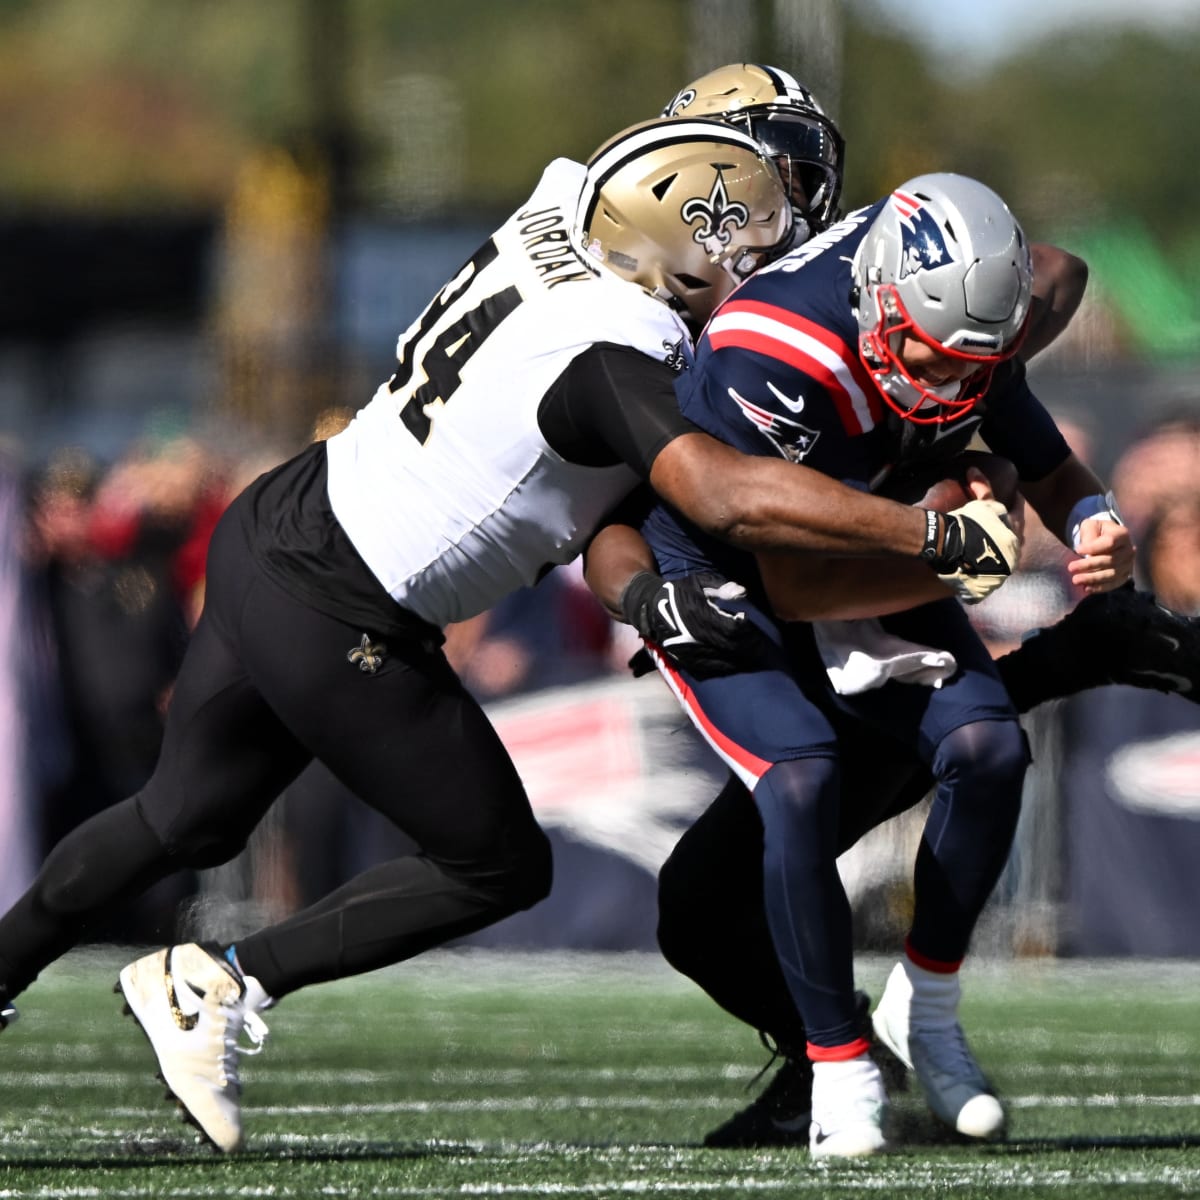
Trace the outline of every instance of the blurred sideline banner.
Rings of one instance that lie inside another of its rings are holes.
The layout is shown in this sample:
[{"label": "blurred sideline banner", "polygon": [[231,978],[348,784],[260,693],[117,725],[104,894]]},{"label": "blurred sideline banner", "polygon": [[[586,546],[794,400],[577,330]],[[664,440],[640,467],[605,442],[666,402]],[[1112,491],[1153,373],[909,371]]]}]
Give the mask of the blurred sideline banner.
[{"label": "blurred sideline banner", "polygon": [[466,939],[469,945],[617,950],[655,948],[657,871],[686,827],[715,796],[726,776],[723,767],[699,737],[658,675],[637,679],[623,677],[544,691],[486,705],[487,712],[517,765],[538,820],[552,841],[555,879],[549,898],[531,910],[517,914]]},{"label": "blurred sideline banner", "polygon": [[[1037,747],[1015,853],[975,939],[979,953],[1158,957],[1200,954],[1200,707],[1175,697],[1129,688],[1106,688],[1064,702]],[[462,940],[467,944],[512,949],[655,950],[657,871],[683,832],[715,796],[726,779],[725,769],[692,727],[661,679],[621,676],[533,692],[484,706],[524,780],[534,811],[552,844],[555,880],[547,900]],[[202,873],[202,892],[184,920],[186,936],[229,941],[318,899],[353,874],[416,848],[395,826],[356,799],[316,763],[271,811],[245,853],[226,866]],[[919,806],[872,832],[838,860],[839,869],[855,914],[856,930],[899,946],[909,916],[905,904],[926,809]],[[298,880],[312,895],[292,894]]]},{"label": "blurred sideline banner", "polygon": [[[682,834],[719,792],[728,771],[695,730],[660,677],[621,677],[541,691],[485,706],[517,766],[538,819],[553,845],[554,883],[548,900],[465,939],[468,944],[494,947],[615,950],[656,949],[657,871]],[[925,811],[871,833],[838,861],[851,903],[888,881],[908,878]]]},{"label": "blurred sideline banner", "polygon": [[1081,694],[1064,705],[1064,750],[1062,783],[1065,814],[1064,841],[1067,862],[1061,952],[1086,956],[1200,957],[1200,707],[1184,699],[1131,688],[1112,687]]}]

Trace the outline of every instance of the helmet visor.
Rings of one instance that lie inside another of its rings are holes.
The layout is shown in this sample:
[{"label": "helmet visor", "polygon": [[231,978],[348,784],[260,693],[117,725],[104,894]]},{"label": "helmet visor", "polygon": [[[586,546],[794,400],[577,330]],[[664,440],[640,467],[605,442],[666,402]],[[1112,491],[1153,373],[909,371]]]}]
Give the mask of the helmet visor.
[{"label": "helmet visor", "polygon": [[793,204],[800,212],[822,224],[827,223],[834,213],[841,189],[844,148],[843,140],[831,123],[818,115],[808,116],[778,109],[760,108],[746,112],[748,127],[752,135],[779,167]]}]

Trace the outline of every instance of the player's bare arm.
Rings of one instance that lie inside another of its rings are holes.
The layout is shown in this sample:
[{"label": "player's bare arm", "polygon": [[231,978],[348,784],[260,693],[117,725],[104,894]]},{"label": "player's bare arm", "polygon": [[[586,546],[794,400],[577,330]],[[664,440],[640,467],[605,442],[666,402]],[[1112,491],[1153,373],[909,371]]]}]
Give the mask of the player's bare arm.
[{"label": "player's bare arm", "polygon": [[658,565],[646,542],[638,530],[621,522],[614,522],[603,527],[591,541],[584,554],[584,573],[587,584],[596,597],[614,619],[623,620],[621,597],[628,583],[640,572],[657,572]]},{"label": "player's bare arm", "polygon": [[[657,455],[648,478],[656,493],[709,533],[744,549],[804,551],[841,555],[924,558],[940,574],[954,572],[965,564],[973,569],[973,538],[983,530],[992,542],[999,542],[1006,561],[1014,561],[1020,538],[999,520],[995,501],[970,502],[958,520],[859,491],[805,466],[763,456],[748,456],[703,433],[694,432],[675,438]],[[980,575],[979,588],[989,591],[1000,582],[987,586]]]},{"label": "player's bare arm", "polygon": [[915,562],[890,564],[882,571],[878,563],[842,558],[805,557],[760,553],[757,557],[760,576],[775,615],[785,621],[844,620],[884,616],[951,596],[952,592],[939,578]]},{"label": "player's bare arm", "polygon": [[[764,552],[757,555],[759,573],[775,616],[786,621],[843,620],[884,616],[955,595],[953,586],[913,563],[888,563],[886,570],[870,560],[829,557],[779,555]],[[1011,502],[1012,494],[998,493],[988,475],[974,467],[967,470],[965,489],[971,499]],[[931,486],[919,500],[919,507],[948,511],[962,499],[948,500],[959,490]],[[993,456],[977,456],[984,460],[1003,462]]]},{"label": "player's bare arm", "polygon": [[[1078,515],[1077,507],[1091,498],[1101,499],[1105,491],[1104,485],[1091,470],[1072,453],[1053,471],[1041,481],[1021,483],[1022,493],[1046,526],[1069,548],[1081,556],[1067,564],[1073,583],[1086,595],[1110,591],[1125,584],[1132,576],[1135,551],[1130,531],[1104,510],[1077,522],[1073,515]],[[1074,526],[1079,523],[1079,538],[1074,537]]]},{"label": "player's bare arm", "polygon": [[925,517],[910,508],[856,491],[823,474],[782,460],[746,455],[698,431],[674,439],[656,458],[649,479],[656,493],[707,532],[744,549],[794,550],[841,554],[919,557],[925,542]]},{"label": "player's bare arm", "polygon": [[1040,243],[1030,243],[1033,266],[1033,286],[1029,324],[1019,355],[1028,360],[1052,343],[1067,326],[1081,303],[1088,279],[1088,268],[1084,260],[1058,247]]}]

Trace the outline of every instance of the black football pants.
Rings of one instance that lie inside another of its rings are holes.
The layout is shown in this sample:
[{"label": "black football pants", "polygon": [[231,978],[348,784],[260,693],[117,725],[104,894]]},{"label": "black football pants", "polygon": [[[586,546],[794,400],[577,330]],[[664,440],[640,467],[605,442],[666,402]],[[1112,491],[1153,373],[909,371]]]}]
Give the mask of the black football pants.
[{"label": "black football pants", "polygon": [[[275,798],[315,756],[358,796],[395,822],[419,846],[419,853],[372,868],[303,912],[237,942],[239,961],[276,998],[304,985],[374,969],[409,957],[537,903],[550,891],[550,843],[536,823],[513,764],[488,721],[431,639],[386,636],[342,622],[298,602],[261,572],[248,545],[235,504],[217,528],[210,551],[206,603],[174,688],[159,763],[144,790],[75,829],[53,850],[31,888],[0,922],[0,986],[14,997],[49,963],[86,936],[90,919],[177,869],[210,867],[228,861],[240,851]],[[347,657],[365,635],[373,646],[385,646],[376,672],[366,673]]]}]

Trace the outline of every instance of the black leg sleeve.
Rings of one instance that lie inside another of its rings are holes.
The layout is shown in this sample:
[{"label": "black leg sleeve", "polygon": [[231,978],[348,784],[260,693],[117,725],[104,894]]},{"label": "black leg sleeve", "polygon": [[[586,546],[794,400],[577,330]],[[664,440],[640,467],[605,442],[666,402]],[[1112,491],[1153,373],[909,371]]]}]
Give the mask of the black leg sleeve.
[{"label": "black leg sleeve", "polygon": [[165,854],[162,844],[144,820],[136,796],[104,810],[69,833],[51,852],[32,886],[0,921],[0,986],[13,998],[27,987],[43,969],[83,938],[91,923],[107,914],[116,904],[132,898],[176,869],[177,864]]},{"label": "black leg sleeve", "polygon": [[551,880],[551,850],[545,834],[531,821],[518,845],[510,838],[508,859],[489,870],[453,871],[421,854],[396,859],[365,871],[312,906],[279,923],[236,942],[238,961],[245,972],[256,977],[269,995],[277,1000],[303,986],[369,971],[407,959],[450,940],[470,934],[518,910],[534,906],[549,892]]},{"label": "black leg sleeve", "polygon": [[723,1008],[752,1027],[768,1034],[782,1050],[804,1055],[805,1031],[781,970],[767,922],[763,891],[763,828],[750,793],[732,776],[717,798],[684,835],[660,870],[658,939],[663,954],[675,968],[692,979]]}]

